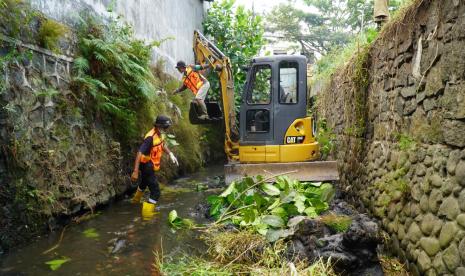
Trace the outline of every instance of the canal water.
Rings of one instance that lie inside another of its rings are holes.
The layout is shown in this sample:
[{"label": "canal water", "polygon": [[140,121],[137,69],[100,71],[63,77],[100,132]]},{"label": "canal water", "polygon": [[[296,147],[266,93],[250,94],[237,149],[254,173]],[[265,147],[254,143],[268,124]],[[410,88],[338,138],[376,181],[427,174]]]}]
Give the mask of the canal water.
[{"label": "canal water", "polygon": [[[181,230],[175,231],[168,225],[168,213],[174,209],[180,217],[193,219],[197,223],[207,222],[196,209],[199,203],[205,201],[206,196],[219,190],[203,190],[205,183],[218,183],[223,172],[223,166],[204,169],[188,177],[178,179],[162,190],[162,197],[157,208],[159,213],[151,220],[145,222],[141,217],[141,205],[131,204],[129,198],[115,203],[98,212],[94,218],[70,226],[66,228],[58,248],[49,252],[45,252],[55,246],[61,238],[62,230],[34,241],[30,244],[10,252],[6,255],[0,257],[0,275],[157,275],[153,265],[157,254],[162,254],[167,257],[176,259],[186,254],[200,254],[206,250],[205,245],[199,240],[200,232]],[[70,259],[54,270],[45,262]]]}]

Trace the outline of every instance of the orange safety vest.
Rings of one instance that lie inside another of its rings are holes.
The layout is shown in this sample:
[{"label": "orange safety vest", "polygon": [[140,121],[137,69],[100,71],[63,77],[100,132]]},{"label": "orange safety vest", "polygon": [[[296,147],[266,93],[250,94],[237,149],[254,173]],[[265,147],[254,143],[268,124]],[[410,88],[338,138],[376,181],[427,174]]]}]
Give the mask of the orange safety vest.
[{"label": "orange safety vest", "polygon": [[186,73],[183,77],[182,80],[184,85],[188,87],[193,93],[195,95],[197,94],[200,88],[204,83],[202,78],[199,73],[193,70],[191,66],[190,66],[186,68]]},{"label": "orange safety vest", "polygon": [[163,151],[164,140],[164,136],[162,135],[158,135],[157,132],[156,128],[153,128],[146,134],[144,140],[149,137],[153,136],[153,144],[149,156],[145,155],[142,155],[141,158],[140,162],[145,164],[149,162],[151,160],[154,166],[154,170],[157,171],[160,169],[160,163]]}]

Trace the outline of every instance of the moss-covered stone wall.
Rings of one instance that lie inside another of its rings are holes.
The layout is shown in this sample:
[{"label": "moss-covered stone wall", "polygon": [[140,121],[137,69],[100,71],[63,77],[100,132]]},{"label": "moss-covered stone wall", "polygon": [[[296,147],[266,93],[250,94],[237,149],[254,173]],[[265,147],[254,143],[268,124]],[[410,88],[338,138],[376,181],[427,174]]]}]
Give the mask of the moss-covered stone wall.
[{"label": "moss-covered stone wall", "polygon": [[[319,116],[326,118],[330,126],[337,134],[335,158],[339,161],[341,177],[341,188],[356,205],[377,217],[389,236],[389,244],[392,250],[405,261],[413,274],[437,275],[441,274],[465,275],[465,50],[465,3],[461,1],[418,0],[398,18],[385,27],[367,53],[362,51],[344,67],[333,75],[330,82],[319,96]],[[362,61],[368,82],[365,86],[357,77],[357,65]]]},{"label": "moss-covered stone wall", "polygon": [[[175,124],[170,128],[167,143],[178,158],[180,165],[175,167],[164,155],[162,162],[163,169],[157,174],[158,180],[165,184],[178,175],[193,172],[212,159],[208,152],[218,150],[207,144],[212,138],[200,127],[191,125],[188,120],[189,95],[175,96],[165,91],[172,91],[180,84],[162,70],[163,60],[153,65],[141,63],[149,73],[140,76],[151,83],[148,95],[131,107],[136,115],[133,121],[136,127],[131,128],[101,110],[97,98],[79,83],[77,68],[82,55],[78,46],[83,38],[81,32],[52,20],[34,10],[24,1],[0,1],[0,6],[5,7],[0,16],[0,253],[45,232],[56,229],[69,222],[77,215],[94,210],[97,206],[105,204],[135,187],[137,183],[131,183],[129,178],[137,149],[145,134],[152,127],[154,117],[159,114],[169,115]],[[130,138],[124,139],[120,133],[134,131]],[[102,90],[95,90],[94,95],[101,96]],[[118,94],[111,96],[120,100],[124,97]],[[116,89],[125,89],[116,85]]]},{"label": "moss-covered stone wall", "polygon": [[70,88],[71,78],[70,72],[73,60],[70,56],[57,55],[47,50],[31,45],[24,45],[3,40],[0,52],[6,54],[18,50],[26,55],[19,55],[3,69],[2,81],[0,135],[2,150],[0,154],[1,202],[1,246],[7,248],[15,245],[20,241],[35,233],[54,228],[56,224],[54,217],[61,215],[72,215],[84,209],[94,208],[98,204],[103,204],[129,188],[131,182],[123,178],[123,170],[120,144],[112,138],[99,122],[85,119],[81,103]]}]

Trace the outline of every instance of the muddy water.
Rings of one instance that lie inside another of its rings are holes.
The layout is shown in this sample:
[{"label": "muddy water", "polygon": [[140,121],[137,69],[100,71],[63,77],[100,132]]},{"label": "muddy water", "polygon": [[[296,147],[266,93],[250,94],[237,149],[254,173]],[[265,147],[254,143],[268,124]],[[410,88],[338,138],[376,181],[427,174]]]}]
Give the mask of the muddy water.
[{"label": "muddy water", "polygon": [[[213,182],[217,181],[217,176],[222,174],[222,167],[215,167],[206,169],[189,177],[176,180],[168,189],[162,190],[162,197],[158,208],[159,213],[150,221],[143,221],[140,214],[141,205],[132,205],[128,199],[116,203],[100,211],[96,217],[84,222],[67,227],[59,247],[46,255],[42,253],[56,245],[61,236],[61,231],[39,239],[24,247],[13,251],[6,255],[0,256],[0,275],[153,275],[154,251],[175,258],[184,254],[198,254],[205,250],[203,243],[198,239],[199,233],[195,231],[174,231],[168,226],[167,219],[169,211],[175,209],[180,217],[193,219],[199,223],[205,222],[200,216],[196,216],[196,205],[204,199],[212,190],[200,192],[196,189],[198,183]],[[65,257],[71,259],[54,272],[45,262]],[[92,237],[86,236],[84,231],[90,232]]]}]

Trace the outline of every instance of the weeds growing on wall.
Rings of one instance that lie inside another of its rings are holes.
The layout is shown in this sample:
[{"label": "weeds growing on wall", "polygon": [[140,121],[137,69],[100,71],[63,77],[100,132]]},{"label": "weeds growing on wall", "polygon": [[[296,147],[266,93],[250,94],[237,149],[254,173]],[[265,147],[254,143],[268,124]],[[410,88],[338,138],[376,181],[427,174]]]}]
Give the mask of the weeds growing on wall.
[{"label": "weeds growing on wall", "polygon": [[380,37],[384,38],[385,37],[393,37],[397,31],[401,28],[408,28],[414,23],[412,19],[415,14],[418,10],[420,6],[427,2],[432,0],[403,0],[402,4],[398,10],[393,14],[391,14],[391,18],[383,27],[380,32]]},{"label": "weeds growing on wall", "polygon": [[[28,5],[21,0],[0,0],[0,36],[5,35],[12,38],[17,39],[21,36],[31,37],[31,33],[29,27],[36,13],[33,12]],[[5,83],[3,77],[5,70],[16,61],[20,61],[24,59],[28,59],[32,56],[30,51],[19,50],[15,45],[0,39],[0,48],[4,48],[6,50],[6,54],[0,55],[0,92],[5,88]]]},{"label": "weeds growing on wall", "polygon": [[[329,88],[330,84],[330,80],[334,73],[338,71],[345,71],[337,75],[338,79],[338,88],[345,90],[344,111],[345,121],[352,123],[346,126],[344,133],[349,136],[359,137],[360,138],[364,136],[366,128],[366,94],[369,82],[368,62],[369,58],[369,49],[371,44],[376,38],[378,34],[376,30],[372,29],[368,29],[356,38],[349,44],[345,48],[332,51],[327,55],[318,61],[316,65],[316,73],[312,80],[313,84],[319,82],[322,86],[324,90]],[[320,107],[327,103],[332,102],[330,90],[320,94],[318,99]],[[331,97],[327,99],[324,97]]]},{"label": "weeds growing on wall", "polygon": [[378,34],[376,30],[372,28],[368,28],[362,33],[353,39],[350,43],[343,47],[334,49],[317,61],[315,68],[315,74],[311,81],[314,83],[318,81],[327,82],[333,73],[342,66],[349,62],[354,54],[357,54],[361,49],[370,44],[377,38]]},{"label": "weeds growing on wall", "polygon": [[332,153],[333,150],[335,145],[334,145],[336,137],[336,136],[333,131],[328,125],[326,119],[319,119],[317,125],[318,123],[318,129],[317,133],[316,138],[319,144],[321,158],[322,160],[326,160],[328,156]]},{"label": "weeds growing on wall", "polygon": [[399,25],[400,22],[404,22],[406,17],[411,15],[413,10],[416,10],[420,4],[421,4],[426,0],[405,0],[401,2],[401,6],[392,13],[390,21],[384,25],[379,33],[375,28],[368,28],[354,38],[353,38],[351,42],[344,46],[334,49],[317,61],[315,68],[315,75],[312,79],[312,83],[319,81],[326,82],[337,69],[342,67],[346,63],[350,62],[353,56],[358,54],[359,50],[365,48],[377,39],[378,36],[383,37],[388,33],[392,32],[395,27],[405,27]]},{"label": "weeds growing on wall", "polygon": [[[42,47],[57,53],[59,52],[59,41],[65,34],[69,32],[69,28],[64,25],[46,17],[39,12],[31,8],[30,4],[26,1],[22,0],[0,0],[0,33],[9,37],[33,44],[37,44]],[[36,28],[37,24],[40,28]]]},{"label": "weeds growing on wall", "polygon": [[[5,49],[4,54],[0,55],[0,91],[6,88],[3,76],[9,66],[14,66],[14,62],[23,62],[32,59],[32,54],[31,50],[21,48],[9,39],[18,40],[23,42],[36,43],[45,48],[58,52],[58,40],[68,31],[67,27],[52,20],[45,19],[45,17],[30,7],[29,3],[23,0],[0,0],[0,36],[7,36],[4,38],[0,39],[0,48]],[[38,33],[34,27],[35,22],[40,22],[41,26]]]},{"label": "weeds growing on wall", "polygon": [[152,44],[147,44],[143,41],[134,38],[132,27],[115,19],[105,26],[101,23],[97,23],[95,19],[87,18],[82,20],[78,37],[79,55],[74,62],[76,91],[83,94],[79,96],[87,97],[93,104],[89,106],[94,116],[101,117],[106,124],[110,127],[121,141],[126,144],[138,135],[137,112],[144,112],[143,107],[155,90],[154,83],[154,78],[150,70],[151,52]]},{"label": "weeds growing on wall", "polygon": [[409,151],[415,148],[416,146],[416,141],[410,136],[406,134],[401,133],[397,135],[398,145],[399,149],[402,151]]},{"label": "weeds growing on wall", "polygon": [[55,21],[51,19],[43,19],[40,27],[38,33],[38,38],[37,38],[39,45],[54,52],[59,52],[59,39],[69,32],[68,28],[62,24]]},{"label": "weeds growing on wall", "polygon": [[369,82],[369,73],[368,69],[369,53],[369,45],[365,45],[358,54],[353,60],[354,61],[351,78],[352,78],[353,87],[352,92],[354,93],[354,97],[355,101],[353,110],[354,112],[354,136],[361,138],[363,138],[366,130],[367,111],[366,108],[367,93]]},{"label": "weeds growing on wall", "polygon": [[39,13],[31,9],[31,8],[27,2],[23,0],[0,0],[0,32],[10,37],[18,39],[21,38],[31,39],[33,37],[33,33],[31,31],[31,24],[33,21],[33,19],[38,17]]}]

